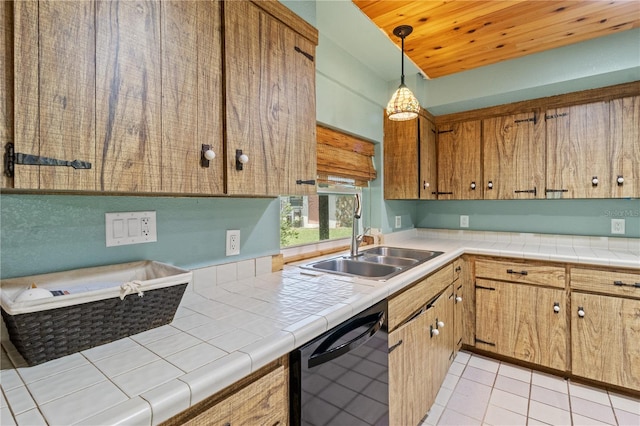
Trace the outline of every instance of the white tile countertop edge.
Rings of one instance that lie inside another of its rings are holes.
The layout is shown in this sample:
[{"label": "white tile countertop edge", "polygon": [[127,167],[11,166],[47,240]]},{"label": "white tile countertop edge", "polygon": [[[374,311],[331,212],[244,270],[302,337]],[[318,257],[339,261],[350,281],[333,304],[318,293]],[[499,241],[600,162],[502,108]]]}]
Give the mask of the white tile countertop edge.
[{"label": "white tile countertop edge", "polygon": [[[154,425],[164,421],[309,341],[347,319],[451,261],[464,253],[640,269],[640,239],[425,229],[413,229],[384,236],[384,244],[445,252],[440,256],[384,282],[360,279],[306,271],[297,266],[313,260],[286,266],[282,272],[270,273],[271,256],[194,270],[194,280],[187,290],[172,324],[33,367],[20,367],[20,356],[9,341],[3,324],[0,384],[1,393],[0,418],[3,425],[19,424]],[[63,384],[71,390],[48,402],[45,411],[32,400],[32,390],[47,380]],[[93,410],[55,410],[56,401],[80,399],[95,401]],[[90,383],[82,383],[72,373],[89,369],[96,378]],[[139,366],[142,354],[148,361]],[[111,360],[120,362],[116,370]],[[99,368],[117,372],[112,375]],[[128,352],[136,359],[127,360]],[[106,391],[110,398],[101,398]]]}]

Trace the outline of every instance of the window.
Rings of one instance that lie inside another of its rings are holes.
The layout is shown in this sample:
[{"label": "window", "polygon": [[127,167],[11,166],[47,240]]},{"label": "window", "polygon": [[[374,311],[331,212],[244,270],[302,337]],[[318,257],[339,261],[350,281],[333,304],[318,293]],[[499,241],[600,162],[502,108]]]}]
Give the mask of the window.
[{"label": "window", "polygon": [[280,242],[281,248],[317,243],[323,241],[350,238],[352,230],[355,199],[354,194],[362,191],[358,188],[336,188],[328,189],[319,189],[317,196],[280,196],[280,217],[281,223]]}]

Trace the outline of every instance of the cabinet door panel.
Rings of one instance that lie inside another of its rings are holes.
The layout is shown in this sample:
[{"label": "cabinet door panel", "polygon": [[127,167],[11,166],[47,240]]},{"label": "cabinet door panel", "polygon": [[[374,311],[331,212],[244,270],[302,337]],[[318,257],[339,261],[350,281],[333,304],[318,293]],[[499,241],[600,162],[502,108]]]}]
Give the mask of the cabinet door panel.
[{"label": "cabinet door panel", "polygon": [[432,320],[427,313],[423,313],[408,323],[389,334],[389,378],[390,424],[405,425],[418,425],[430,407],[430,401],[433,397],[431,388],[428,384],[429,372],[429,346],[430,342],[429,327]]},{"label": "cabinet door panel", "polygon": [[15,151],[62,160],[78,160],[92,163],[92,169],[74,169],[70,167],[53,166],[15,165],[14,188],[74,190],[94,190],[96,173],[95,166],[96,151],[95,142],[95,11],[93,2],[15,2],[15,90],[16,96]]},{"label": "cabinet door panel", "polygon": [[[566,370],[568,317],[566,311],[567,304],[565,290],[542,288],[534,286],[477,279],[477,322],[477,338],[493,343],[496,346],[485,345],[480,342],[479,347],[521,360],[560,370]],[[554,305],[558,303],[559,313],[554,312]],[[485,290],[479,287],[492,288],[496,290]]]},{"label": "cabinet door panel", "polygon": [[417,199],[419,195],[419,148],[418,120],[427,120],[419,116],[417,120],[405,121],[395,121],[387,119],[385,111],[384,124],[384,142],[383,146],[384,152],[384,199]]},{"label": "cabinet door panel", "polygon": [[[222,73],[220,6],[217,1],[164,1],[162,5],[162,186],[163,192],[218,194],[223,193],[224,163],[222,132]],[[200,165],[202,144],[210,145],[216,155],[207,168]]]},{"label": "cabinet door panel", "polygon": [[[297,180],[315,180],[317,176],[316,125],[315,59],[315,45],[303,37],[286,28],[285,62],[290,65],[286,67],[285,86],[288,92],[286,99],[292,103],[286,119],[286,139],[279,143],[285,151],[281,154],[286,161],[286,168],[284,172],[284,176],[279,183],[281,187],[277,194],[311,195],[317,193],[316,185],[297,184]],[[314,57],[310,59],[305,53]],[[285,119],[281,114],[280,120]]]},{"label": "cabinet door panel", "polygon": [[[547,140],[547,161],[546,198],[606,198],[610,196],[611,186],[611,162],[609,145],[610,141],[609,132],[609,102],[594,103],[550,110],[546,114]],[[592,180],[596,176],[600,182],[596,185],[592,185]]]},{"label": "cabinet door panel", "polygon": [[[314,193],[314,188],[307,185],[296,185],[296,179],[315,179],[315,79],[314,46],[304,40],[285,25],[250,2],[225,2],[224,14],[225,30],[225,50],[227,174],[227,194],[258,195],[278,195],[288,193]],[[236,170],[236,150],[242,150],[249,158],[249,162],[243,166],[243,170]]]},{"label": "cabinet door panel", "polygon": [[[615,198],[630,197],[640,197],[640,96],[612,100],[610,104],[611,110],[611,142],[613,150],[612,157],[613,162],[611,172],[612,191],[611,196]],[[624,180],[623,185],[618,185],[617,180],[620,175]]]},{"label": "cabinet door panel", "polygon": [[420,183],[420,199],[437,199],[437,160],[436,131],[435,124],[431,121],[419,115],[420,149]]},{"label": "cabinet door panel", "polygon": [[511,199],[544,197],[545,164],[545,147],[544,122],[538,123],[540,113],[526,113],[492,118],[483,120],[483,165],[485,192],[484,199]]},{"label": "cabinet door panel", "polygon": [[103,191],[154,192],[161,190],[161,112],[162,100],[161,95],[160,4],[156,1],[97,2],[96,36],[97,104],[96,110],[97,124],[97,159],[98,189]]},{"label": "cabinet door panel", "polygon": [[[640,322],[640,301],[616,297],[573,293],[571,297],[572,301],[572,372],[576,375],[640,391]],[[584,317],[578,317],[578,308],[584,309]]]},{"label": "cabinet door panel", "polygon": [[[471,121],[442,126],[438,127],[438,199],[482,199],[483,193],[483,188],[481,168],[481,120]],[[474,190],[471,186],[476,185]]]}]

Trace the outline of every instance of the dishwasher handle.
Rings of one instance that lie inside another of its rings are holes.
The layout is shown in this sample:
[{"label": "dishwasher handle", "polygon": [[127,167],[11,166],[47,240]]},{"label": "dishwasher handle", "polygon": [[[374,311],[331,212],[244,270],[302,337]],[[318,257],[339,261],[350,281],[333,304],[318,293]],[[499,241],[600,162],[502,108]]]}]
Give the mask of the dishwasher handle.
[{"label": "dishwasher handle", "polygon": [[[363,344],[375,335],[379,331],[383,324],[385,319],[385,311],[381,311],[377,313],[349,321],[330,335],[320,344],[309,358],[307,367],[312,368],[337,358],[353,350]],[[358,328],[368,324],[372,324],[368,329],[353,339],[340,345],[330,349],[331,345],[348,333]]]}]

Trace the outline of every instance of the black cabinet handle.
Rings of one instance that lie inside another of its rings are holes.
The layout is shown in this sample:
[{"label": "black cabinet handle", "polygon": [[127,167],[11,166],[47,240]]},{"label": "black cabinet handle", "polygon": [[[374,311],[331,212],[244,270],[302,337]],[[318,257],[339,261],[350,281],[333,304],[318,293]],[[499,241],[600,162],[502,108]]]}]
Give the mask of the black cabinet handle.
[{"label": "black cabinet handle", "polygon": [[511,269],[507,269],[506,273],[507,272],[509,274],[517,274],[525,276],[529,274],[528,273],[526,270],[522,271],[515,271]]}]

